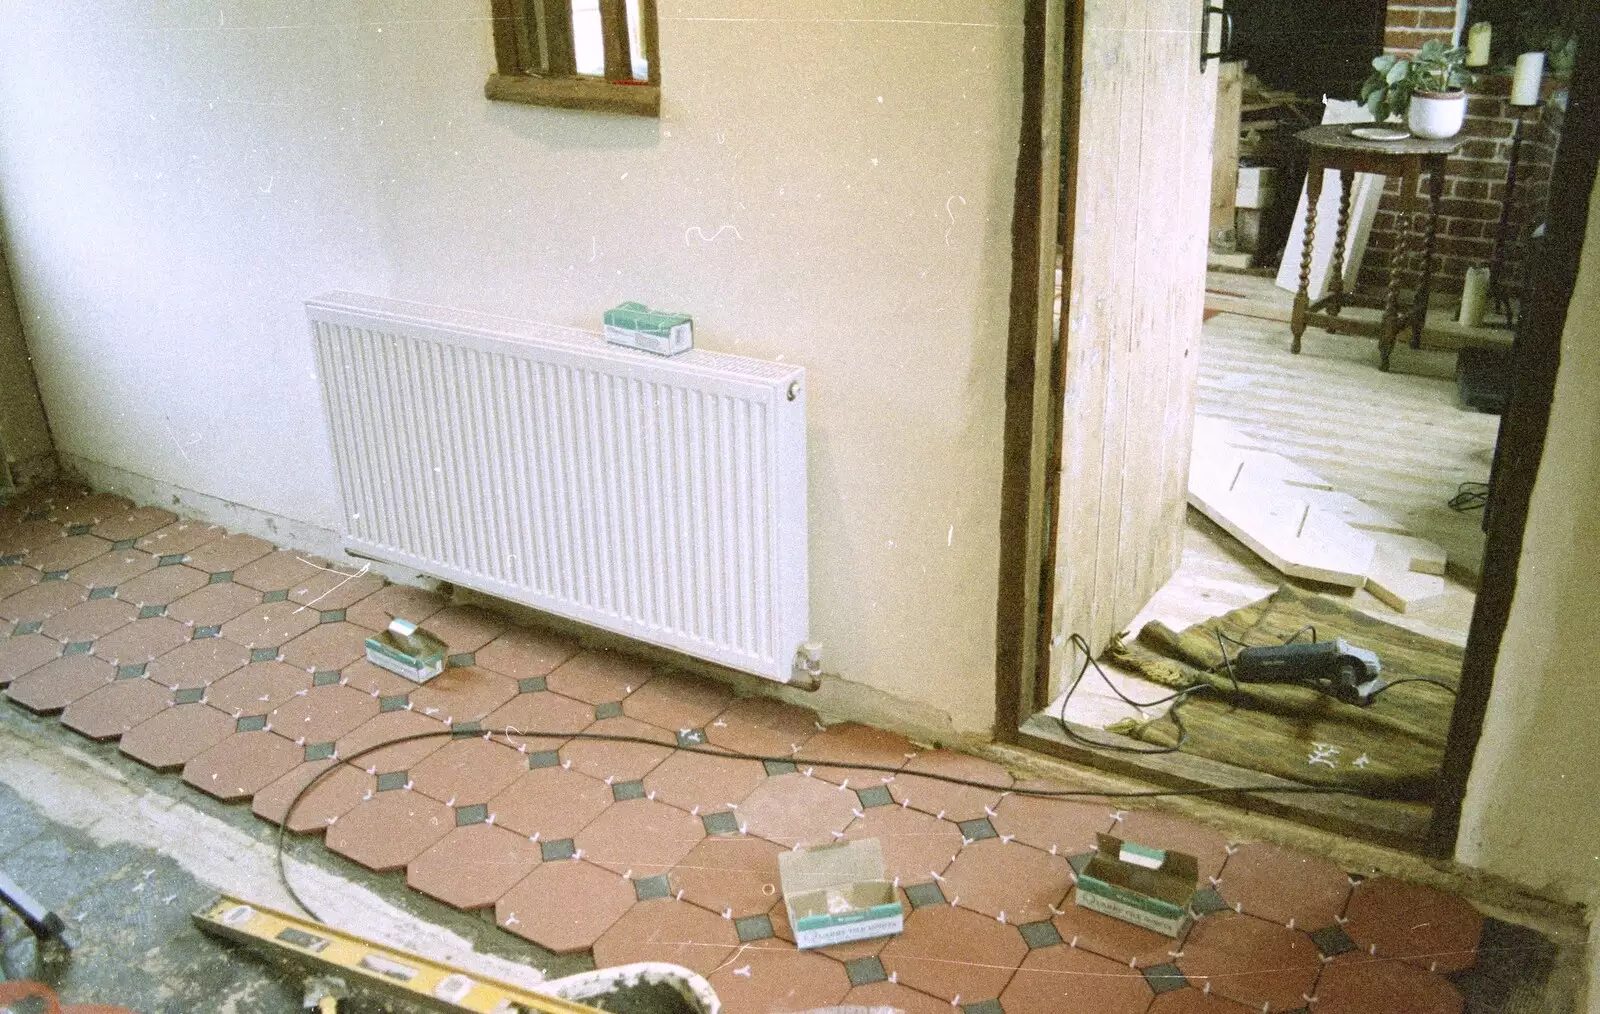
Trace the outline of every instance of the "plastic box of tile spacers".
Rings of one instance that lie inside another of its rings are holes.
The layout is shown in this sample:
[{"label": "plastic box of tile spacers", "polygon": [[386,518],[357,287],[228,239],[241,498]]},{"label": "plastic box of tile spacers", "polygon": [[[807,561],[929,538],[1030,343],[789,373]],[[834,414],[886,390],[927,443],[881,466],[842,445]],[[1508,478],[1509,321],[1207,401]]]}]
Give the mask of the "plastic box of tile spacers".
[{"label": "plastic box of tile spacers", "polygon": [[447,647],[440,639],[407,620],[395,618],[384,631],[366,639],[365,648],[367,660],[377,666],[416,683],[424,683],[443,671]]},{"label": "plastic box of tile spacers", "polygon": [[605,312],[603,316],[605,340],[611,343],[663,356],[673,356],[693,348],[692,318],[685,314],[651,310],[646,305],[635,302],[627,302]]},{"label": "plastic box of tile spacers", "polygon": [[1102,834],[1097,836],[1098,848],[1077,876],[1076,903],[1080,906],[1173,937],[1180,936],[1191,920],[1190,903],[1198,885],[1198,863],[1195,856],[1147,847]]},{"label": "plastic box of tile spacers", "polygon": [[896,896],[894,885],[888,881],[880,842],[876,838],[806,849],[797,849],[778,854],[780,878],[789,920],[798,949],[807,949],[896,934],[903,930],[904,911]]}]

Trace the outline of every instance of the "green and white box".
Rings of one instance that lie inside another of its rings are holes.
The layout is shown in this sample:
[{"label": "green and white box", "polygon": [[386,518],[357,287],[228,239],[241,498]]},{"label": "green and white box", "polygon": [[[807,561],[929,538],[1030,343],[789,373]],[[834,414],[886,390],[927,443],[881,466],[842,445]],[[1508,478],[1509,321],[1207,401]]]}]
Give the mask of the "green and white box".
[{"label": "green and white box", "polygon": [[608,342],[663,356],[672,356],[693,348],[692,318],[685,314],[650,310],[644,303],[628,302],[604,312],[604,337]]},{"label": "green and white box", "polygon": [[807,949],[896,934],[903,930],[904,912],[891,882],[886,877],[881,844],[877,839],[865,839],[833,845],[779,853],[779,869],[784,899],[797,948]]},{"label": "green and white box", "polygon": [[409,621],[395,617],[384,631],[365,639],[366,660],[377,666],[416,683],[425,683],[444,670],[447,647],[441,640]]},{"label": "green and white box", "polygon": [[1198,864],[1195,856],[1143,846],[1102,834],[1098,837],[1098,849],[1077,876],[1076,903],[1080,906],[1173,937],[1180,936],[1191,920],[1190,903],[1198,884]]}]

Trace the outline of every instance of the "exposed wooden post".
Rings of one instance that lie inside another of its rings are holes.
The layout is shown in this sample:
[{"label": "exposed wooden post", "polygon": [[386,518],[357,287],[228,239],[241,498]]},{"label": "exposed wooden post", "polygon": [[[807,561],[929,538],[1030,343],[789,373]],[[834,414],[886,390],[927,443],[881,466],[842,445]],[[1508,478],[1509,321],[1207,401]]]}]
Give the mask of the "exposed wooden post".
[{"label": "exposed wooden post", "polygon": [[1209,239],[1211,248],[1220,252],[1233,252],[1236,248],[1235,205],[1239,173],[1239,145],[1244,67],[1243,62],[1222,62],[1218,69],[1218,92],[1215,116]]}]

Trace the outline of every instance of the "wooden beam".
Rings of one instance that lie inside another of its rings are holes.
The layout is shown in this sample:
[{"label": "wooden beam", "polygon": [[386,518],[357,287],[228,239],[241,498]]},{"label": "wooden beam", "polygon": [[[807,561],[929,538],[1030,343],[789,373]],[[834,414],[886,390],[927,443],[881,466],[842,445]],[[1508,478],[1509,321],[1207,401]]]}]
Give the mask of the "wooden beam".
[{"label": "wooden beam", "polygon": [[1218,70],[1218,93],[1216,106],[1212,165],[1209,243],[1214,249],[1231,253],[1236,247],[1235,204],[1239,175],[1239,150],[1241,107],[1244,64],[1236,61],[1220,63]]},{"label": "wooden beam", "polygon": [[537,24],[543,47],[545,73],[552,76],[572,75],[576,73],[576,57],[573,33],[571,8],[569,0],[526,0],[537,11]]},{"label": "wooden beam", "polygon": [[519,50],[517,9],[520,5],[518,0],[491,0],[492,31],[495,44],[497,67],[498,73],[511,74],[526,72],[529,68]]},{"label": "wooden beam", "polygon": [[517,102],[535,105],[653,117],[659,116],[660,94],[658,87],[644,82],[634,84],[616,83],[590,77],[551,77],[504,75],[490,76],[485,88],[486,97],[493,100]]},{"label": "wooden beam", "polygon": [[631,53],[627,21],[626,0],[599,0],[605,61],[605,78],[609,81],[623,81],[632,79]]}]

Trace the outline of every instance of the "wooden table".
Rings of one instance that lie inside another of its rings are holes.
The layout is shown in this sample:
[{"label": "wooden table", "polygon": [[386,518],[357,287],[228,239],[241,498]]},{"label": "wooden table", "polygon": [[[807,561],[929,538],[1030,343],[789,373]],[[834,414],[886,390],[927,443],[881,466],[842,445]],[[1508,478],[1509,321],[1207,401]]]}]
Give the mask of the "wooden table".
[{"label": "wooden table", "polygon": [[[1381,369],[1387,371],[1397,333],[1409,323],[1412,348],[1420,347],[1430,292],[1438,206],[1442,193],[1446,160],[1461,143],[1456,139],[1434,140],[1412,137],[1399,141],[1371,141],[1353,136],[1350,130],[1363,124],[1327,124],[1303,130],[1296,137],[1308,146],[1307,211],[1298,290],[1291,319],[1293,353],[1301,352],[1301,336],[1310,323],[1337,332],[1378,337]],[[1352,184],[1357,171],[1397,177],[1401,180],[1401,204],[1396,243],[1391,255],[1386,293],[1382,298],[1344,291],[1343,270],[1348,235]],[[1309,299],[1310,277],[1317,208],[1326,168],[1339,171],[1340,199],[1333,267],[1326,295],[1314,304]],[[1417,213],[1426,211],[1420,284],[1410,303],[1402,308],[1399,293],[1400,272],[1407,262]],[[1338,314],[1347,305],[1383,310],[1381,321],[1340,320]],[[1429,182],[1426,210],[1417,190],[1422,172],[1428,172]]]}]

